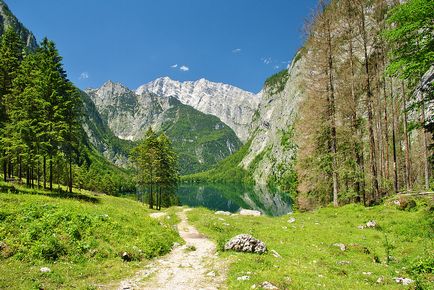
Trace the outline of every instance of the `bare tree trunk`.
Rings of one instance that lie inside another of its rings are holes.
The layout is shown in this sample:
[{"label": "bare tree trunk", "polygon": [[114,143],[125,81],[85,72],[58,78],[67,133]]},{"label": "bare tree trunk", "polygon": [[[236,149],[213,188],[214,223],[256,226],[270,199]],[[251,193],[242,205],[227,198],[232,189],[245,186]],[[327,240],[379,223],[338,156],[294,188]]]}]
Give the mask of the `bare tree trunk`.
[{"label": "bare tree trunk", "polygon": [[394,193],[398,193],[399,189],[398,176],[397,152],[396,147],[396,118],[395,103],[393,91],[393,79],[391,79],[391,93],[392,113],[392,140],[393,160],[394,180]]},{"label": "bare tree trunk", "polygon": [[405,152],[405,182],[407,191],[410,191],[411,187],[411,173],[410,152],[410,146],[408,130],[408,126],[407,105],[407,98],[406,98],[404,82],[401,82],[402,93],[403,103],[403,112],[404,120],[403,124],[404,128],[404,132]]},{"label": "bare tree trunk", "polygon": [[361,2],[361,19],[363,43],[364,53],[364,62],[366,78],[366,85],[367,99],[366,101],[368,117],[368,126],[370,145],[370,163],[371,163],[373,195],[374,199],[377,201],[379,197],[379,190],[376,154],[376,145],[374,131],[374,120],[372,104],[372,99],[373,95],[371,85],[371,74],[369,66],[369,59],[367,45],[367,33],[365,25],[365,15],[363,2]]},{"label": "bare tree trunk", "polygon": [[[430,177],[429,170],[429,157],[427,136],[426,132],[424,128],[422,128],[423,148],[424,158],[424,177],[425,189],[429,191],[430,186],[429,181]],[[421,119],[422,125],[424,125],[426,120],[425,113],[425,106],[423,97],[422,96],[421,105]]]}]

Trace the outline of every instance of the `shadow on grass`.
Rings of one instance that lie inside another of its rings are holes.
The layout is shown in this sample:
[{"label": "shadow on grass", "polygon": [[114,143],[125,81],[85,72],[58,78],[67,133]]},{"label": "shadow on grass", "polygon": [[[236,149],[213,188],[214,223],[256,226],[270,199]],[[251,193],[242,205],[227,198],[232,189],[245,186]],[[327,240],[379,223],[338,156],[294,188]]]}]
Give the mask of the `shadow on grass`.
[{"label": "shadow on grass", "polygon": [[51,192],[50,191],[33,189],[29,188],[22,188],[16,187],[11,184],[2,184],[0,187],[0,192],[4,192],[14,194],[21,194],[40,195],[54,198],[71,199],[88,202],[93,203],[98,203],[101,201],[97,198],[85,194],[77,193],[71,193],[67,191],[57,189]]}]

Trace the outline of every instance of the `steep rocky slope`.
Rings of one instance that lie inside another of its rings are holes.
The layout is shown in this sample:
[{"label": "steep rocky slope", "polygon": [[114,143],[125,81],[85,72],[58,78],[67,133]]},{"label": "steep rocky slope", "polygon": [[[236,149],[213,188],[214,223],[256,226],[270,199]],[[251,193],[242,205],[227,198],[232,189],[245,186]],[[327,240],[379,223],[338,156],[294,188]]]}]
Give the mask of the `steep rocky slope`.
[{"label": "steep rocky slope", "polygon": [[227,84],[220,83],[216,83],[203,79],[195,81],[178,82],[167,77],[163,77],[141,86],[135,91],[139,95],[146,93],[153,93],[162,96],[173,96],[178,99],[184,104],[189,105],[198,110],[204,113],[216,116],[235,131],[240,140],[244,142],[247,140],[252,118],[259,104],[261,98],[261,94],[256,95]]},{"label": "steep rocky slope", "polygon": [[164,131],[171,139],[180,159],[180,171],[184,174],[206,170],[234,152],[241,146],[241,142],[231,128],[214,116],[200,112],[192,107],[181,103],[176,97],[159,95],[145,91],[137,94],[119,83],[108,81],[100,89],[90,89],[86,91],[93,102],[103,121],[117,137],[129,140],[140,140],[145,132],[150,126],[157,131]]},{"label": "steep rocky slope", "polygon": [[251,133],[251,145],[247,153],[240,164],[245,169],[250,168],[253,172],[253,178],[257,184],[264,184],[283,179],[284,174],[289,174],[292,168],[295,155],[295,146],[292,139],[293,135],[293,130],[292,125],[296,116],[299,103],[303,97],[303,93],[302,89],[299,85],[301,76],[300,73],[303,59],[297,54],[288,70],[278,74],[266,82],[263,92],[263,97],[254,118]]},{"label": "steep rocky slope", "polygon": [[23,25],[12,13],[4,1],[0,0],[0,36],[8,27],[12,27],[20,37],[24,44],[28,47],[33,50],[37,47],[37,43],[35,38],[33,34],[25,27]]}]

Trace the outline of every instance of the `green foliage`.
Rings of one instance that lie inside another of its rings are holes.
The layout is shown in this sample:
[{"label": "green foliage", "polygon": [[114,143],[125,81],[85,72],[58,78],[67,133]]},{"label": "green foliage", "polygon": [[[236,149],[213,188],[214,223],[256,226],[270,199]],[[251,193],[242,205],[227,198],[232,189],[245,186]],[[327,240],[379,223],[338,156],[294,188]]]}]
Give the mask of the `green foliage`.
[{"label": "green foliage", "polygon": [[434,3],[430,0],[409,0],[395,7],[390,13],[387,19],[389,27],[384,33],[385,37],[389,42],[392,47],[391,52],[391,61],[386,71],[392,75],[398,75],[404,79],[408,80],[415,85],[420,78],[430,67],[434,62],[434,34],[433,36],[434,25],[432,21],[434,18]]},{"label": "green foliage", "polygon": [[170,140],[163,134],[157,137],[156,133],[150,127],[146,132],[145,137],[139,145],[132,150],[131,158],[137,169],[136,179],[139,185],[147,188],[149,205],[152,209],[155,200],[157,209],[161,209],[162,201],[164,198],[166,206],[170,205],[171,200],[170,196],[175,195],[179,179],[177,154],[173,151]]},{"label": "green foliage", "polygon": [[[241,142],[231,128],[219,120],[217,117],[199,112],[191,107],[181,104],[177,99],[171,99],[173,107],[166,112],[164,118],[166,121],[162,124],[161,129],[170,139],[179,158],[180,170],[181,175],[189,174],[207,170],[229,155],[241,146]],[[230,149],[228,144],[233,147]]]},{"label": "green foliage", "polygon": [[[150,218],[145,206],[132,200],[101,195],[80,194],[76,192],[68,198],[51,193],[40,192],[41,195],[33,195],[0,193],[0,248],[0,288],[28,289],[32,288],[32,281],[37,281],[39,288],[50,289],[84,287],[99,282],[108,282],[126,275],[131,275],[141,266],[140,261],[162,255],[170,251],[173,243],[180,240],[171,224]],[[123,262],[120,255],[124,252],[128,252],[134,261],[129,263]],[[51,268],[52,272],[43,276],[38,271],[43,266]],[[105,272],[110,268],[110,276]],[[77,199],[81,196],[89,198]],[[28,269],[22,272],[22,268]]]},{"label": "green foliage", "polygon": [[[340,208],[330,207],[307,213],[294,213],[295,222],[289,224],[287,215],[273,218],[264,216],[255,218],[239,216],[225,217],[223,221],[211,211],[203,209],[196,209],[188,213],[189,220],[203,233],[218,243],[221,257],[238,261],[230,265],[228,272],[227,287],[231,289],[250,289],[252,284],[258,285],[264,281],[269,281],[281,289],[315,289],[319,287],[327,289],[406,289],[410,286],[397,285],[393,277],[409,277],[428,290],[432,283],[432,249],[434,245],[432,237],[432,213],[428,213],[425,206],[414,212],[401,211],[390,205],[383,205],[367,208],[360,205],[348,205]],[[223,245],[231,238],[240,233],[248,233],[261,240],[267,245],[269,253],[261,256],[222,251]],[[365,228],[361,230],[356,227],[374,219],[381,228]],[[256,273],[247,281],[239,281],[237,277],[248,275],[247,272]],[[332,244],[341,243],[346,244],[346,250],[342,251]],[[270,251],[275,250],[283,258],[275,258]],[[384,278],[382,283],[377,283],[379,276]],[[383,235],[387,234],[387,244]],[[364,273],[371,272],[370,276]],[[415,287],[415,283],[409,287]]]},{"label": "green foliage", "polygon": [[265,82],[265,89],[269,95],[274,95],[279,93],[283,91],[287,82],[289,78],[289,74],[288,69],[284,69],[268,78]]},{"label": "green foliage", "polygon": [[253,180],[249,176],[248,171],[243,168],[239,165],[240,163],[247,154],[251,144],[251,140],[246,143],[240,149],[220,162],[213,168],[207,171],[189,175],[181,177],[181,180],[185,182],[214,182],[237,183],[253,183]]}]

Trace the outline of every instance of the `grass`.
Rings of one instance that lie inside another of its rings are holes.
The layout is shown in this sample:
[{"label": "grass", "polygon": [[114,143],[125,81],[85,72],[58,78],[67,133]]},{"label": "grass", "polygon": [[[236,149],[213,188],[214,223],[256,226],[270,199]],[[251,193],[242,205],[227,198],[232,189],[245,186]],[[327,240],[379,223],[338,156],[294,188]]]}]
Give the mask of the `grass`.
[{"label": "grass", "polygon": [[[196,209],[188,213],[189,219],[200,231],[216,241],[223,257],[233,261],[229,269],[228,285],[229,289],[249,289],[254,284],[259,285],[265,281],[269,281],[281,289],[407,289],[415,289],[416,285],[421,289],[433,288],[434,247],[433,230],[434,221],[431,206],[421,205],[413,211],[401,211],[389,202],[385,205],[368,208],[358,205],[349,205],[339,208],[324,208],[314,212],[294,214],[276,218],[267,217],[225,216],[217,216],[211,211],[204,209]],[[228,252],[222,252],[224,243],[234,236],[241,233],[250,234],[266,243],[269,251],[263,255]],[[417,281],[410,286],[403,286],[396,283],[393,277],[408,277]],[[365,224],[370,220],[375,220],[380,227],[359,229],[359,225]],[[347,248],[344,252],[332,244],[343,243]],[[237,277],[250,276],[250,280],[238,282]],[[271,250],[277,251],[282,257],[277,259],[271,254]],[[287,222],[291,217],[296,218],[294,223]],[[382,276],[383,282],[376,282]]]},{"label": "grass", "polygon": [[[93,289],[98,285],[110,283],[132,275],[138,269],[144,266],[150,258],[168,253],[174,242],[181,242],[179,237],[173,226],[178,222],[174,211],[169,211],[167,218],[156,220],[149,217],[150,210],[144,205],[130,199],[94,194],[86,192],[70,195],[32,190],[16,187],[15,193],[0,192],[0,289],[53,289],[66,288]],[[124,262],[121,257],[123,252],[127,252],[132,261]],[[41,273],[40,267],[47,267],[52,270],[48,273]]]}]

